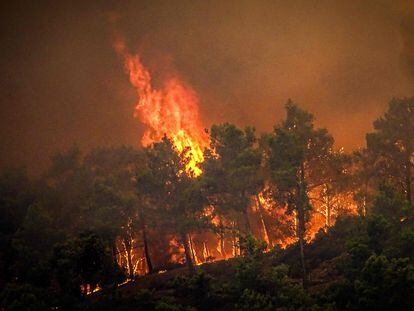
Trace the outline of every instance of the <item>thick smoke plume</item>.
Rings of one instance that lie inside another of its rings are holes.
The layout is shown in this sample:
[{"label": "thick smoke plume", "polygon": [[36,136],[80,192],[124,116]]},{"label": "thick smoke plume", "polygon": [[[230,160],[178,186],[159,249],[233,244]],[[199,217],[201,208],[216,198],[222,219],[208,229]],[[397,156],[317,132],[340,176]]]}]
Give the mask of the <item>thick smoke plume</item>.
[{"label": "thick smoke plume", "polygon": [[226,121],[242,126],[248,124],[256,126],[259,132],[268,130],[283,117],[283,106],[289,97],[315,114],[319,125],[328,127],[339,145],[349,150],[363,145],[365,133],[371,129],[372,121],[385,110],[388,101],[393,97],[413,96],[414,92],[413,37],[414,4],[410,0],[390,1],[304,1],[109,1],[70,2],[62,1],[37,1],[31,4],[26,1],[1,2],[1,29],[2,43],[0,67],[2,74],[0,89],[2,111],[0,120],[2,148],[0,159],[2,166],[26,164],[36,173],[45,168],[50,154],[59,149],[69,148],[75,142],[85,149],[101,145],[138,144],[137,138],[145,129],[133,118],[136,96],[111,45],[111,29],[107,22],[109,12],[118,12],[119,29],[125,36],[127,46],[140,55],[143,63],[162,81],[171,66],[178,71],[186,85],[191,85],[201,101],[200,113],[203,125]]}]

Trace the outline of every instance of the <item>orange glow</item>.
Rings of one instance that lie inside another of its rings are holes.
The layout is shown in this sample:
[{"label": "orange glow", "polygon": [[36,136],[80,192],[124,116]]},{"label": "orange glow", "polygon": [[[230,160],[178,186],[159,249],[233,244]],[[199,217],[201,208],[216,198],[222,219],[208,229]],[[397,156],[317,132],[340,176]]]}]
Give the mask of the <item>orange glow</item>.
[{"label": "orange glow", "polygon": [[136,105],[135,116],[143,123],[147,126],[141,141],[144,146],[147,146],[162,139],[164,135],[171,139],[178,152],[183,153],[183,156],[190,158],[187,167],[188,172],[197,176],[201,174],[201,170],[198,168],[197,164],[203,161],[203,149],[208,146],[208,137],[204,130],[199,117],[198,104],[198,99],[196,93],[188,86],[176,76],[168,79],[164,82],[161,88],[157,89],[153,88],[150,73],[143,65],[139,56],[130,54],[125,51],[125,44],[121,41],[115,42],[115,50],[124,57],[125,66],[130,82],[136,90],[139,99]]},{"label": "orange glow", "polygon": [[358,215],[358,209],[353,197],[353,193],[349,191],[348,192],[338,193],[329,197],[327,195],[324,191],[324,184],[322,186],[313,190],[310,194],[313,211],[311,215],[309,223],[307,225],[307,235],[306,239],[309,241],[313,240],[318,232],[322,229],[326,230],[335,224],[336,219],[340,216],[349,215]]}]

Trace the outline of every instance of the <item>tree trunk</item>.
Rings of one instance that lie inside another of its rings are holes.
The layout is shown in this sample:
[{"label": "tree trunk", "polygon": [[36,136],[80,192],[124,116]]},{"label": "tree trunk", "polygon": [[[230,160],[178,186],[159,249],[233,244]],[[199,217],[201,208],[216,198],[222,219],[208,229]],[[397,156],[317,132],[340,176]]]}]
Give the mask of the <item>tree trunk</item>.
[{"label": "tree trunk", "polygon": [[203,252],[204,262],[208,262],[209,261],[211,257],[210,252],[207,245],[206,241],[203,241]]},{"label": "tree trunk", "polygon": [[143,209],[138,208],[138,215],[141,227],[142,232],[142,236],[144,248],[144,254],[148,271],[148,275],[153,273],[153,268],[151,260],[149,251],[147,234],[146,227],[146,221],[144,211]]},{"label": "tree trunk", "polygon": [[[232,239],[233,258],[239,255],[240,255],[240,248],[239,250],[240,245],[238,245],[237,234],[236,232],[240,232],[240,230],[238,224],[239,223],[233,222]],[[236,227],[237,225],[237,229]]]},{"label": "tree trunk", "polygon": [[412,199],[411,191],[412,177],[411,168],[412,170],[411,155],[410,153],[409,153],[406,166],[406,195],[407,201],[411,204],[413,204]]},{"label": "tree trunk", "polygon": [[[250,205],[250,196],[247,200],[248,204],[247,205],[243,210],[243,214],[245,225],[245,232],[243,232],[247,235],[252,235],[252,233],[249,219],[248,212]],[[242,191],[241,196],[244,200],[246,197],[246,195],[245,191]]]},{"label": "tree trunk", "polygon": [[307,275],[305,261],[305,254],[304,249],[305,241],[304,237],[305,233],[305,220],[303,210],[302,208],[302,211],[298,210],[297,216],[298,220],[297,233],[299,242],[300,252],[300,257],[302,269],[302,278],[303,286],[306,287],[307,283]]},{"label": "tree trunk", "polygon": [[198,259],[196,253],[194,243],[192,237],[192,235],[190,234],[188,234],[189,245],[190,247],[193,263],[197,264],[198,263]]},{"label": "tree trunk", "polygon": [[118,264],[118,254],[116,242],[117,242],[115,238],[115,241],[112,241],[112,255],[114,263]]},{"label": "tree trunk", "polygon": [[362,208],[359,212],[359,216],[365,217],[366,215],[366,210],[367,200],[368,190],[369,182],[370,181],[366,180],[364,182],[364,190],[362,202]]},{"label": "tree trunk", "polygon": [[326,218],[326,226],[328,229],[331,225],[331,209],[330,202],[327,203]]},{"label": "tree trunk", "polygon": [[181,234],[181,238],[184,248],[185,252],[186,262],[188,269],[190,275],[194,274],[195,270],[194,265],[192,259],[191,251],[189,243],[187,234],[183,232]]},{"label": "tree trunk", "polygon": [[298,193],[299,196],[297,202],[297,210],[298,226],[297,230],[299,242],[300,250],[300,255],[302,270],[302,276],[303,286],[306,287],[307,285],[307,276],[305,260],[305,254],[304,250],[305,242],[305,235],[306,227],[305,214],[306,196],[307,196],[305,187],[305,174],[304,165],[302,162],[300,173],[300,179]]},{"label": "tree trunk", "polygon": [[331,203],[330,196],[328,192],[328,190],[326,190],[326,209],[325,218],[326,216],[325,222],[326,228],[329,228],[331,225]]},{"label": "tree trunk", "polygon": [[220,233],[219,231],[220,246],[220,250],[221,254],[225,260],[226,258],[226,254],[224,244],[225,243],[224,238],[224,229],[222,221],[221,216],[219,216],[219,223],[220,229],[219,227]]},{"label": "tree trunk", "polygon": [[223,231],[220,235],[220,250],[221,254],[223,257],[223,259],[226,259],[226,253],[224,243],[225,243],[224,239],[224,235]]},{"label": "tree trunk", "polygon": [[150,257],[148,246],[148,242],[147,238],[146,229],[144,225],[142,228],[142,233],[144,248],[144,254],[147,266],[148,272],[148,274],[152,274],[153,272],[153,268],[152,263]]},{"label": "tree trunk", "polygon": [[265,241],[268,245],[269,248],[273,247],[273,244],[270,238],[269,232],[265,221],[263,215],[263,211],[264,209],[260,201],[259,195],[257,193],[256,195],[256,199],[258,206],[259,210],[259,214],[260,218],[263,228],[265,237]]},{"label": "tree trunk", "polygon": [[130,279],[133,279],[134,275],[134,270],[132,260],[132,254],[131,250],[132,246],[130,241],[128,237],[126,237],[125,236],[124,241],[125,250],[127,254],[128,273]]},{"label": "tree trunk", "polygon": [[252,234],[250,223],[249,219],[248,212],[249,207],[245,207],[247,208],[245,209],[243,214],[244,214],[246,233],[247,235]]}]

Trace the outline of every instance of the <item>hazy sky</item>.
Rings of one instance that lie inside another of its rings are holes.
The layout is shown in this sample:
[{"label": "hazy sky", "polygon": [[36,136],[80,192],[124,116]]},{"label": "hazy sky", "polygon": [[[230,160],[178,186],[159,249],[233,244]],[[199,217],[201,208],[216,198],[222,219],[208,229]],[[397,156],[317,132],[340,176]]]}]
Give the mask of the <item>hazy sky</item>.
[{"label": "hazy sky", "polygon": [[133,117],[135,94],[124,72],[122,62],[112,49],[111,34],[114,26],[108,23],[108,16],[119,15],[117,30],[125,36],[129,48],[140,53],[144,62],[158,78],[171,71],[177,72],[199,94],[201,115],[207,128],[214,122],[231,121],[241,126],[254,124],[259,132],[268,130],[284,116],[283,107],[288,97],[315,114],[318,125],[327,127],[334,136],[338,146],[344,146],[349,150],[363,145],[365,133],[371,129],[372,121],[383,112],[391,97],[414,96],[414,1],[332,1],[250,1],[8,1],[1,3],[0,96],[1,166],[26,164],[33,173],[46,167],[50,154],[78,143],[84,150],[101,145],[139,144],[143,127]]}]

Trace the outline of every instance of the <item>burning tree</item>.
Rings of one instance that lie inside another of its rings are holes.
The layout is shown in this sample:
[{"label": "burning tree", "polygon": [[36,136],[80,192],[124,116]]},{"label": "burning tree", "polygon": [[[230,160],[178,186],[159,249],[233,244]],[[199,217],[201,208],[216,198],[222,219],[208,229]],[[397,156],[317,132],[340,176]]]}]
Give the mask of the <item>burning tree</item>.
[{"label": "burning tree", "polygon": [[335,151],[331,149],[321,161],[320,165],[315,167],[311,172],[312,176],[310,176],[311,181],[308,186],[310,199],[312,204],[315,208],[315,212],[324,218],[324,225],[326,229],[332,225],[336,216],[353,213],[355,209],[354,206],[351,167],[351,157],[343,152],[343,150]]},{"label": "burning tree", "polygon": [[402,189],[405,192],[407,201],[413,204],[412,186],[414,162],[414,98],[408,98],[404,99],[393,99],[389,104],[388,111],[381,117],[374,122],[374,126],[375,132],[368,133],[366,137],[368,150],[375,155],[375,168],[381,173],[383,177],[393,181],[395,185]]},{"label": "burning tree", "polygon": [[189,240],[189,234],[194,230],[200,228],[203,224],[207,223],[207,217],[204,212],[204,198],[202,194],[198,179],[193,177],[187,171],[189,158],[185,156],[186,150],[180,154],[174,146],[172,141],[165,136],[162,141],[154,144],[146,148],[146,167],[137,175],[137,184],[140,195],[145,196],[149,204],[153,205],[157,213],[157,226],[169,228],[171,232],[178,236],[185,251],[185,257],[188,268],[190,272],[194,272],[194,264],[192,258],[191,246]]},{"label": "burning tree", "polygon": [[361,216],[365,216],[367,213],[367,208],[372,202],[373,193],[376,191],[378,178],[379,178],[380,174],[377,167],[373,164],[376,160],[376,155],[369,149],[365,148],[354,152],[352,156],[351,181],[352,194],[357,206],[357,213]]},{"label": "burning tree", "polygon": [[236,229],[240,230],[240,221],[238,216],[241,215],[245,233],[251,234],[251,228],[248,214],[248,210],[251,205],[251,199],[259,190],[262,184],[259,174],[259,168],[261,161],[261,155],[258,149],[255,145],[256,140],[253,128],[247,127],[244,131],[231,124],[226,123],[219,125],[213,125],[210,134],[210,149],[206,150],[205,155],[205,161],[202,166],[204,172],[202,176],[209,200],[219,218],[219,222],[221,253],[225,252],[224,249],[223,217],[228,219],[235,224]]},{"label": "burning tree", "polygon": [[294,213],[297,221],[297,235],[299,242],[303,279],[305,284],[307,277],[306,273],[304,247],[305,241],[306,224],[309,218],[312,207],[309,198],[309,191],[313,186],[321,183],[321,181],[316,180],[314,171],[319,169],[330,155],[333,144],[333,139],[328,133],[326,129],[315,129],[313,122],[313,115],[301,109],[289,101],[286,106],[287,115],[285,120],[279,125],[275,127],[273,136],[269,136],[269,166],[271,179],[273,183],[273,194],[276,200],[282,205],[286,205],[289,212]]}]

